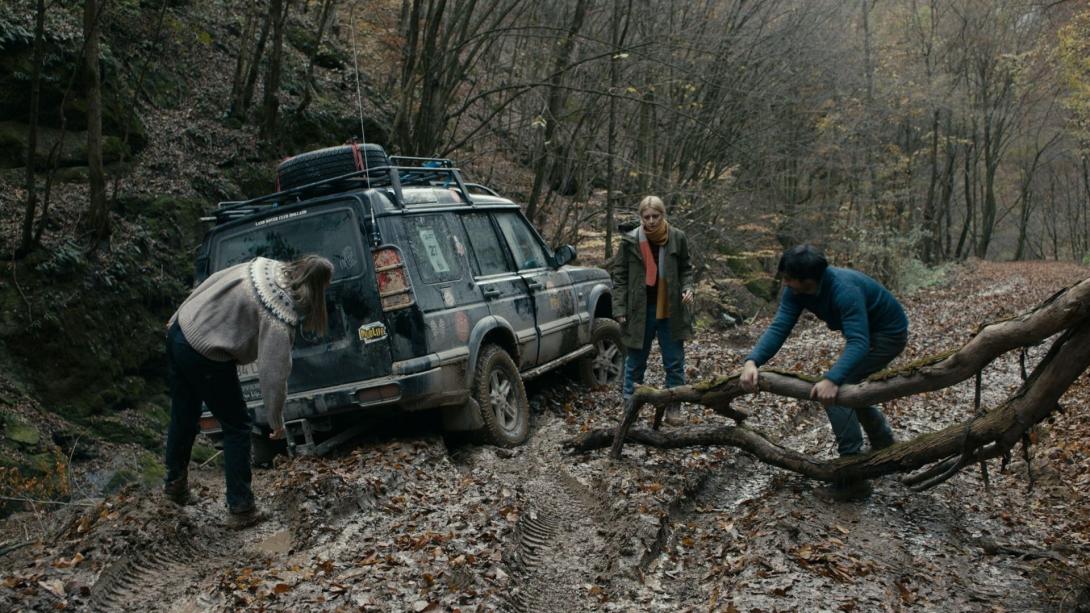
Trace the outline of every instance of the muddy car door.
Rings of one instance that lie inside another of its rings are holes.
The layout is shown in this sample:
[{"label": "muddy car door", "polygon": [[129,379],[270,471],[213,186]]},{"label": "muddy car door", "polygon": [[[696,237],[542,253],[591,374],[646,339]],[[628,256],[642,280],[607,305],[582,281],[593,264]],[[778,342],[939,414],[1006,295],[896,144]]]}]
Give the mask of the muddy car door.
[{"label": "muddy car door", "polygon": [[518,273],[516,265],[503,245],[503,240],[488,213],[475,212],[462,215],[467,237],[472,247],[473,257],[471,257],[476,282],[489,305],[490,313],[508,323],[512,328],[519,344],[521,369],[537,364],[539,337],[535,320],[533,300],[524,280]]},{"label": "muddy car door", "polygon": [[[390,352],[370,254],[363,248],[359,220],[351,200],[341,207],[327,205],[316,211],[298,210],[247,223],[220,235],[211,245],[212,266],[216,270],[260,256],[286,261],[311,253],[323,255],[333,262],[335,270],[331,286],[327,292],[327,301],[329,328],[326,337],[297,332],[293,353],[293,366],[288,386],[289,398],[296,394],[388,375],[390,371]],[[260,399],[256,376],[250,375],[250,369],[242,368],[240,373],[247,402]],[[318,413],[330,407],[309,407],[311,413]],[[288,419],[305,415],[287,415]]]},{"label": "muddy car door", "polygon": [[536,363],[545,363],[577,349],[579,345],[579,327],[581,323],[589,325],[589,315],[582,309],[576,309],[576,298],[569,274],[561,268],[554,268],[538,235],[522,215],[514,211],[496,213],[495,217],[515,262],[519,274],[532,294],[537,329],[540,338]]}]

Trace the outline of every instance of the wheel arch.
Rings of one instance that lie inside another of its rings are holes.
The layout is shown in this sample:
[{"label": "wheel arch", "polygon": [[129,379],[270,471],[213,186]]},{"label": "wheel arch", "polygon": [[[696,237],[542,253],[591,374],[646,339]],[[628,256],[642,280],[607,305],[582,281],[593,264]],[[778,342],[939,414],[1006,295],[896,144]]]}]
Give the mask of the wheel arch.
[{"label": "wheel arch", "polygon": [[510,324],[502,318],[494,316],[488,316],[479,321],[470,334],[469,344],[470,354],[466,365],[465,384],[468,390],[472,387],[474,376],[482,347],[488,344],[494,344],[504,349],[510,356],[517,366],[521,363],[521,357],[514,331]]}]

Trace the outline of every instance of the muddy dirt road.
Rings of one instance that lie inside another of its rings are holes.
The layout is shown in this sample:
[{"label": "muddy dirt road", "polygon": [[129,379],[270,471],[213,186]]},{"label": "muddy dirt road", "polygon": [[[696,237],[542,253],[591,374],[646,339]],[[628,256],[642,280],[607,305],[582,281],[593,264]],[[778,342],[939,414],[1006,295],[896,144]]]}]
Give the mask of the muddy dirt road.
[{"label": "muddy dirt road", "polygon": [[[602,452],[571,456],[561,444],[579,431],[616,423],[621,408],[615,390],[587,390],[558,375],[529,386],[535,424],[530,443],[513,450],[448,444],[426,419],[392,431],[377,432],[331,457],[297,459],[255,474],[255,489],[271,518],[258,526],[237,532],[225,529],[221,475],[214,465],[195,471],[197,503],[181,509],[160,501],[157,493],[131,490],[88,507],[55,511],[47,517],[11,517],[4,534],[24,533],[33,543],[0,557],[0,606],[5,610],[356,610],[659,611],[1090,610],[1090,406],[1090,385],[1084,375],[1064,400],[1068,410],[1040,430],[1030,465],[1017,458],[1004,474],[993,463],[986,489],[977,470],[968,470],[928,493],[912,494],[893,477],[879,480],[870,501],[835,505],[814,496],[815,484],[725,447],[663,451],[629,445],[620,461],[610,462]],[[944,287],[919,291],[904,301],[914,325],[906,360],[964,341],[978,322],[1020,311],[1088,272],[1080,267],[982,264],[957,272]],[[814,456],[832,455],[833,441],[823,412],[816,405],[764,395],[745,400],[754,426]],[[972,413],[972,384],[939,392],[886,405],[898,438],[908,438],[964,419]],[[746,330],[703,335],[687,347],[691,379],[733,370],[767,319]],[[782,366],[817,372],[837,357],[840,339],[810,321],[792,338],[777,361]],[[985,372],[983,405],[994,405],[1021,382],[1016,355],[999,359]],[[688,427],[719,423],[720,416],[687,406]],[[1042,348],[1029,351],[1030,364],[1041,358]]]}]

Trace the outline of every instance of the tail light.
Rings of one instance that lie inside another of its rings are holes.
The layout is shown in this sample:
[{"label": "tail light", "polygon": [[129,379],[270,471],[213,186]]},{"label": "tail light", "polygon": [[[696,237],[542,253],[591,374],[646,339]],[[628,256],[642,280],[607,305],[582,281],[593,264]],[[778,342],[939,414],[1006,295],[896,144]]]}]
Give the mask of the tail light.
[{"label": "tail light", "polygon": [[414,304],[413,289],[400,250],[391,244],[374,249],[372,252],[381,305],[384,312],[405,308]]}]

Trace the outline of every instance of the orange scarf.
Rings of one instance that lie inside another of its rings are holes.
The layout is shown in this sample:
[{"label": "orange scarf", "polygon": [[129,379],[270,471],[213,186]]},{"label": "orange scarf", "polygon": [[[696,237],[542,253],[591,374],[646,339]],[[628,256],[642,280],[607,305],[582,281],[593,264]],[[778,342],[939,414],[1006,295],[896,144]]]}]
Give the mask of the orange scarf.
[{"label": "orange scarf", "polygon": [[[656,304],[656,319],[665,319],[669,318],[669,304],[667,290],[667,281],[665,275],[665,248],[668,238],[668,223],[664,219],[659,227],[650,233],[641,225],[638,232],[640,253],[643,259],[645,270],[645,285],[650,286],[655,286],[657,281]],[[656,262],[650,244],[659,245],[659,254]]]}]

